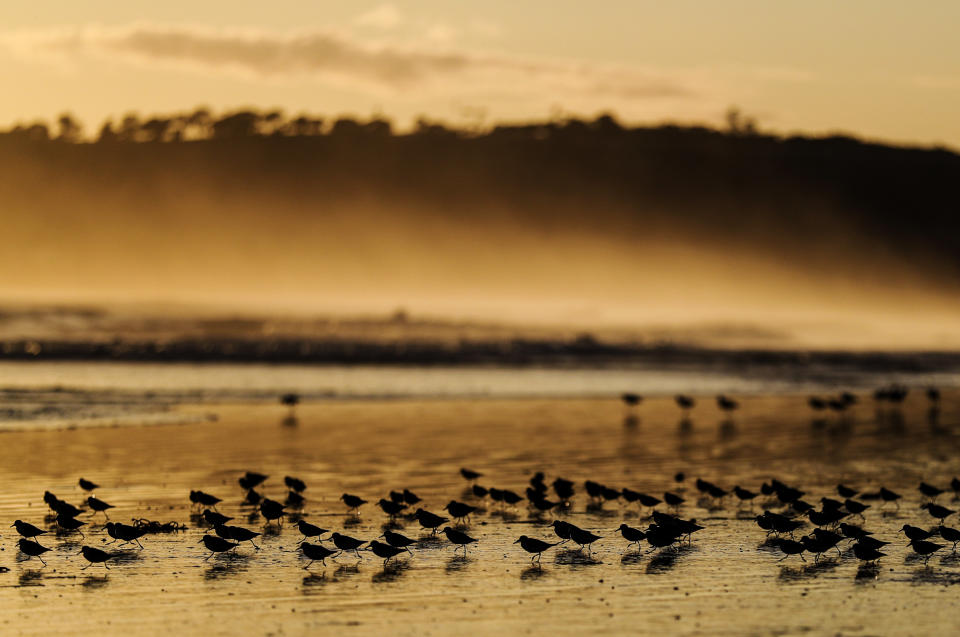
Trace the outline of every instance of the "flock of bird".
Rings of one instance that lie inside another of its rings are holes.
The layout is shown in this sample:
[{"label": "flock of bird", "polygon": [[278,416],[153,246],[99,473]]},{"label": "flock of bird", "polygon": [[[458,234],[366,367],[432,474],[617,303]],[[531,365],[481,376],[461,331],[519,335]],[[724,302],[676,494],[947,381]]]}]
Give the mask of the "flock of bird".
[{"label": "flock of bird", "polygon": [[[283,478],[287,494],[283,503],[266,497],[257,491],[269,476],[248,471],[237,480],[243,494],[240,505],[250,508],[250,523],[261,517],[265,524],[281,528],[286,517],[294,521],[301,537],[297,548],[308,562],[304,568],[349,553],[362,560],[361,551],[369,551],[383,560],[384,566],[405,552],[412,555],[411,547],[424,547],[424,538],[415,539],[398,532],[398,517],[417,523],[433,546],[442,532],[449,544],[466,555],[469,546],[480,540],[468,534],[470,517],[492,507],[517,507],[524,501],[538,523],[549,524],[553,537],[519,536],[515,541],[536,565],[548,549],[568,544],[588,556],[602,536],[560,518],[572,511],[578,485],[560,476],[547,483],[543,472],[532,475],[523,493],[479,485],[482,474],[462,467],[459,474],[469,484],[460,501],[452,499],[442,508],[446,516],[423,509],[421,498],[409,489],[392,491],[372,504],[388,517],[380,537],[368,541],[313,525],[299,514],[305,505],[306,482],[290,475]],[[807,553],[819,557],[848,540],[854,557],[870,565],[886,555],[880,550],[889,544],[864,527],[870,501],[900,506],[901,495],[882,486],[877,491],[861,491],[839,483],[835,495],[820,497],[817,507],[804,499],[806,492],[776,479],[763,483],[756,492],[737,485],[728,490],[698,477],[693,484],[711,509],[721,508],[726,499],[738,500],[738,512],[758,499],[764,501],[764,511],[753,519],[767,535],[766,543],[784,553],[782,559]],[[50,550],[39,541],[53,530],[58,536],[78,534],[85,539],[83,528],[104,530],[112,543],[144,549],[141,539],[151,533],[185,531],[189,527],[173,522],[162,524],[138,518],[130,524],[109,521],[109,510],[115,507],[94,494],[100,486],[81,477],[77,484],[86,494],[83,504],[92,516],[104,515],[102,528],[80,519],[86,509],[68,503],[47,490],[43,497],[51,512],[46,529],[18,519],[12,526],[20,536],[19,551],[46,564],[42,556]],[[587,480],[583,484],[589,512],[611,502],[649,512],[645,529],[622,524],[616,530],[629,548],[647,543],[649,552],[679,547],[706,527],[679,515],[687,499],[679,492],[667,491],[657,495]],[[205,530],[198,541],[210,552],[205,559],[234,550],[247,541],[257,551],[261,550],[254,540],[263,533],[230,523],[234,519],[217,511],[221,498],[197,489],[189,492],[189,502],[197,510],[192,520]],[[944,523],[957,512],[935,502],[947,490],[923,482],[917,487],[924,501],[921,507],[938,524],[930,529],[904,524],[900,530],[909,541],[907,545],[926,563],[932,555],[946,546],[932,541],[936,536],[951,543],[954,552],[960,540],[960,531]],[[809,396],[810,409],[841,412],[858,401],[855,395],[845,392],[833,397]],[[874,392],[875,401],[902,404],[909,390],[892,384]],[[84,544],[79,552],[90,565],[107,563],[119,555]],[[353,520],[370,501],[345,492],[340,498]],[[720,410],[730,413],[740,407],[737,401],[722,394],[715,399]],[[677,395],[674,402],[686,413],[697,405],[694,397]],[[643,402],[640,394],[628,393],[620,397],[630,409]],[[287,394],[280,401],[292,409],[300,402],[296,394]],[[940,391],[930,387],[925,394],[933,404],[939,404]],[[954,477],[948,488],[960,500],[960,479]],[[684,473],[674,475],[675,484],[686,481]],[[810,532],[798,538],[795,534],[809,525]]]}]

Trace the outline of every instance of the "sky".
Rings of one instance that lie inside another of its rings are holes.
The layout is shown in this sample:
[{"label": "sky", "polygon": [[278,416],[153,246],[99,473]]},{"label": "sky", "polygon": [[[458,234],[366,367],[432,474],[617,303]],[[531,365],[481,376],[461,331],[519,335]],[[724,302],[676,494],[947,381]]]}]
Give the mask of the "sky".
[{"label": "sky", "polygon": [[585,3],[580,0],[417,0],[385,2],[174,0],[151,2],[124,0],[42,0],[5,6],[0,35],[0,83],[7,88],[0,103],[0,127],[71,112],[93,132],[105,118],[183,111],[202,105],[219,111],[250,106],[324,115],[387,116],[404,126],[421,116],[481,128],[496,122],[613,112],[628,123],[670,122],[720,124],[728,107],[737,106],[770,132],[819,134],[842,132],[895,143],[960,146],[960,51],[954,30],[960,22],[960,1],[936,0],[912,3],[888,0],[804,1],[730,0],[724,2],[613,0]]}]

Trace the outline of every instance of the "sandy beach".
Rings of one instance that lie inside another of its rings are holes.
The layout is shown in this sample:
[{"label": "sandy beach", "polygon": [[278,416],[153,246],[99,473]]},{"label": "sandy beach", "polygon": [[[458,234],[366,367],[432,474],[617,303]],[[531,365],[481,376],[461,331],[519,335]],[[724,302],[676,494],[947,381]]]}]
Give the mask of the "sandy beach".
[{"label": "sandy beach", "polygon": [[[924,568],[895,533],[903,523],[931,526],[915,487],[921,479],[944,486],[957,470],[958,394],[947,392],[935,420],[918,391],[900,411],[878,410],[866,395],[846,415],[812,419],[803,396],[753,397],[728,421],[706,397],[685,421],[670,398],[650,398],[631,414],[615,399],[324,401],[299,405],[294,418],[276,404],[201,405],[176,408],[191,423],[6,432],[0,436],[4,446],[0,516],[5,527],[18,518],[46,527],[45,489],[74,504],[84,497],[76,482],[82,476],[103,485],[96,494],[113,505],[111,520],[139,518],[187,523],[187,531],[146,536],[143,550],[124,550],[108,571],[98,564],[83,571],[79,537],[45,535],[47,567],[18,553],[13,529],[3,535],[0,618],[6,634],[89,634],[130,631],[140,634],[583,634],[601,629],[613,635],[668,631],[672,634],[944,634],[954,630],[960,617],[950,599],[960,578],[960,559],[942,551]],[[304,571],[305,560],[293,551],[300,537],[291,521],[259,538],[260,552],[246,544],[232,554],[205,560],[201,524],[186,497],[190,489],[202,489],[224,499],[218,510],[257,530],[264,520],[244,505],[236,479],[247,469],[269,474],[262,493],[283,500],[283,475],[296,475],[308,483],[303,519],[368,541],[379,535],[388,517],[368,503],[357,518],[348,517],[338,495],[347,490],[374,502],[392,489],[412,488],[434,512],[453,498],[465,498],[461,465],[483,472],[482,484],[521,491],[536,470],[578,482],[578,495],[565,519],[600,534],[592,559],[563,547],[547,552],[539,569],[512,542],[522,534],[551,539],[550,516],[533,517],[525,507],[492,507],[472,519],[467,532],[480,539],[463,559],[446,540],[422,532],[415,520],[399,519],[400,532],[420,539],[413,555],[386,569],[368,552],[362,561],[346,555]],[[696,496],[694,477],[755,489],[772,476],[801,486],[812,503],[842,481],[868,491],[884,486],[905,494],[900,509],[874,502],[865,519],[880,539],[896,540],[876,571],[860,569],[849,551],[814,562],[784,561],[752,519],[764,504],[740,508],[730,497],[720,507]],[[582,482],[587,479],[658,494],[671,488],[688,498],[680,512],[707,527],[679,552],[636,553],[613,530],[623,521],[638,527],[647,523],[635,508],[612,504],[588,510]],[[98,547],[108,539],[100,521],[88,520],[86,543]]]}]

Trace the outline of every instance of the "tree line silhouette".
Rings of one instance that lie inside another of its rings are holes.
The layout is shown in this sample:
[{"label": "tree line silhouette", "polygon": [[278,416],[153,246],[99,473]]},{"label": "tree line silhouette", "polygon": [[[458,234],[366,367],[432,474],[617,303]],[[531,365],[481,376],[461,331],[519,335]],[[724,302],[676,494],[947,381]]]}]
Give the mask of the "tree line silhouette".
[{"label": "tree line silhouette", "polygon": [[633,238],[683,235],[731,250],[758,248],[825,271],[843,259],[858,258],[867,276],[887,277],[886,270],[870,275],[870,259],[882,253],[940,283],[956,286],[960,267],[960,224],[956,210],[956,184],[960,182],[960,156],[948,149],[889,146],[840,135],[820,137],[782,136],[760,132],[753,121],[732,109],[723,130],[701,126],[625,126],[614,116],[497,125],[483,131],[422,119],[407,132],[398,132],[389,120],[287,116],[279,111],[238,110],[217,116],[203,108],[187,113],[142,118],[132,115],[102,124],[95,136],[84,136],[82,125],[66,113],[52,127],[42,122],[16,126],[0,134],[0,193],[8,203],[54,207],[83,200],[96,204],[105,194],[135,210],[149,193],[201,193],[210,201],[268,202],[279,197],[301,204],[296,214],[324,215],[330,204],[362,198],[368,205],[419,211],[418,215],[450,217],[467,226],[486,227],[499,218],[546,233],[556,231]]}]

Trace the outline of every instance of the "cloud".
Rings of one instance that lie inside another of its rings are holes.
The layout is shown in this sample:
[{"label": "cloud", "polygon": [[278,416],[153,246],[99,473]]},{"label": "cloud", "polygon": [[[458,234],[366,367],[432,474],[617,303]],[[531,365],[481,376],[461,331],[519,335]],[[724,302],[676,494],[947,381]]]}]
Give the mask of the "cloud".
[{"label": "cloud", "polygon": [[396,28],[405,21],[400,11],[393,4],[383,4],[361,14],[356,18],[355,23],[362,26],[371,27],[387,30]]},{"label": "cloud", "polygon": [[84,27],[0,34],[0,44],[29,59],[56,61],[77,65],[122,63],[153,67],[175,67],[208,74],[232,73],[272,80],[301,80],[305,78],[348,85],[377,93],[428,92],[454,98],[488,95],[508,96],[512,99],[588,100],[609,104],[610,100],[647,100],[657,98],[691,98],[699,92],[690,82],[669,73],[618,66],[480,52],[439,46],[435,43],[408,44],[375,42],[345,33],[325,30],[282,32],[139,24],[123,27]]}]

